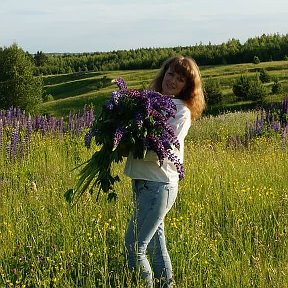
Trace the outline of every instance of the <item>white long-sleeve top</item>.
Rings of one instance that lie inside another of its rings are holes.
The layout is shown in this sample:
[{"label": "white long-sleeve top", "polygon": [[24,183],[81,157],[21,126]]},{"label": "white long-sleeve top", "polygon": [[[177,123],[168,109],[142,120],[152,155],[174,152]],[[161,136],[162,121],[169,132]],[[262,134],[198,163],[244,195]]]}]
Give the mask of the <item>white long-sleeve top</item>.
[{"label": "white long-sleeve top", "polygon": [[[154,151],[148,151],[144,159],[135,159],[131,152],[127,159],[124,171],[125,174],[132,179],[139,179],[153,181],[157,182],[172,183],[178,182],[179,178],[179,175],[175,166],[171,161],[165,158],[162,165],[160,167],[157,155]],[[170,118],[169,122],[174,129],[175,134],[180,144],[180,150],[173,146],[173,153],[177,156],[181,163],[183,163],[184,155],[184,140],[186,136],[191,125],[191,115],[190,111],[183,101],[179,99],[173,99],[177,109],[176,113],[175,118]]]}]

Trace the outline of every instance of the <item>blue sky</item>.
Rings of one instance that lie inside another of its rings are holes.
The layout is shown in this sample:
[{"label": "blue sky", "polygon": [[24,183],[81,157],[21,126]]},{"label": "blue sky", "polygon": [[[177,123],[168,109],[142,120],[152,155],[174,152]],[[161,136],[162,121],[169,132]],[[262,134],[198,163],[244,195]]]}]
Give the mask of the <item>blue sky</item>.
[{"label": "blue sky", "polygon": [[49,52],[95,52],[155,47],[164,47],[187,46],[210,42],[214,44],[225,42],[232,38],[239,39],[242,43],[251,37],[275,33],[288,34],[288,0],[282,0],[209,0],[177,0],[173,1],[167,0],[34,0],[0,0],[0,47],[8,46],[15,42],[27,52],[34,53],[38,51]]}]

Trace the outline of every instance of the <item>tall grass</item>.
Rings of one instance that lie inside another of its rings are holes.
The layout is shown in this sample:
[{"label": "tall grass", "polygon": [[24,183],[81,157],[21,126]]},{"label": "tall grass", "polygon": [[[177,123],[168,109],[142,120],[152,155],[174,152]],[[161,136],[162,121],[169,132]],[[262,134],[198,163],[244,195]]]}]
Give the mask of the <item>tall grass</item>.
[{"label": "tall grass", "polygon": [[[228,136],[244,133],[246,121],[254,116],[250,114],[236,113],[201,119],[193,124],[186,142],[185,159],[186,178],[180,184],[180,191],[175,205],[167,216],[166,223],[167,239],[176,279],[177,287],[209,287],[213,288],[230,287],[284,288],[288,286],[288,239],[287,235],[288,213],[287,174],[288,166],[286,146],[276,137],[254,139],[248,147],[230,147],[227,143]],[[93,151],[84,148],[83,137],[69,134],[60,135],[35,132],[31,136],[31,151],[24,161],[9,161],[1,154],[0,167],[0,287],[142,287],[133,282],[126,265],[123,241],[126,227],[131,214],[132,204],[130,181],[122,173],[124,162],[113,168],[121,174],[121,182],[116,184],[118,201],[109,203],[103,194],[97,203],[94,196],[85,198],[73,208],[69,207],[62,194],[75,183],[77,172],[70,170],[89,158]]]}]

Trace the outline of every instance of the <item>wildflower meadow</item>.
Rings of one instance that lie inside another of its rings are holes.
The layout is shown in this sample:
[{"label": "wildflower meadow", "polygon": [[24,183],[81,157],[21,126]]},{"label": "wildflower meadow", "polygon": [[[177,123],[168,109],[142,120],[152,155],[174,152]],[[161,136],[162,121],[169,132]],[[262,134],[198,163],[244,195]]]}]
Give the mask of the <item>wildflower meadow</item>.
[{"label": "wildflower meadow", "polygon": [[[270,111],[226,113],[218,116],[205,117],[193,123],[185,146],[185,178],[180,181],[179,195],[175,205],[166,217],[167,242],[174,270],[177,287],[241,288],[251,287],[272,288],[288,288],[288,239],[287,235],[288,213],[288,180],[287,111],[284,101],[282,107]],[[72,207],[65,199],[64,192],[74,185],[79,171],[73,168],[89,159],[98,146],[91,142],[91,148],[87,149],[84,142],[85,136],[94,119],[93,108],[86,107],[81,113],[70,115],[67,119],[44,116],[30,116],[16,108],[0,112],[0,287],[57,287],[61,288],[86,287],[141,287],[141,283],[135,285],[126,265],[124,246],[124,233],[133,207],[130,180],[122,174],[124,162],[115,164],[112,168],[120,177],[120,181],[114,184],[118,196],[116,201],[109,201],[103,192],[98,199],[88,193]]]}]

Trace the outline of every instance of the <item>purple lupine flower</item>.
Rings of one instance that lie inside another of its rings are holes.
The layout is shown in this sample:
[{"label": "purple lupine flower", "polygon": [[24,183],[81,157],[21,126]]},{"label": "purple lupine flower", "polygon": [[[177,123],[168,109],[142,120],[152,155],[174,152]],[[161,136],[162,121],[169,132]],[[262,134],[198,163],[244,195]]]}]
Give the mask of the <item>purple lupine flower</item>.
[{"label": "purple lupine flower", "polygon": [[40,129],[41,125],[41,116],[39,116],[37,115],[34,119],[32,127],[36,130]]},{"label": "purple lupine flower", "polygon": [[281,136],[282,140],[282,150],[285,150],[287,141],[288,125],[286,125],[283,129]]},{"label": "purple lupine flower", "polygon": [[254,130],[256,135],[260,135],[261,134],[264,127],[264,111],[261,112],[261,116],[260,120],[258,114],[256,120],[254,123]]},{"label": "purple lupine flower", "polygon": [[174,153],[173,155],[169,149],[168,152],[167,158],[174,164],[179,175],[179,179],[181,180],[183,179],[185,175],[184,172],[184,168],[183,164],[181,164],[179,159],[174,155]]},{"label": "purple lupine flower", "polygon": [[113,139],[113,146],[112,151],[114,151],[116,149],[120,142],[122,138],[126,131],[126,129],[122,127],[118,127],[120,128],[117,128],[114,134]]},{"label": "purple lupine flower", "polygon": [[[127,91],[127,95],[128,95],[133,98],[141,97],[142,95],[140,91],[138,90],[132,89]],[[127,87],[126,88],[127,90]]]},{"label": "purple lupine flower", "polygon": [[143,121],[143,117],[141,113],[137,112],[135,114],[135,120],[137,128],[140,129],[142,128],[144,122]]},{"label": "purple lupine flower", "polygon": [[15,107],[17,108],[14,108],[14,116],[19,119],[22,113],[20,108],[19,107]]},{"label": "purple lupine flower", "polygon": [[32,124],[31,117],[29,114],[26,122],[26,141],[28,145],[29,146],[30,146],[32,131],[33,127],[32,129]]},{"label": "purple lupine flower", "polygon": [[163,145],[162,141],[159,141],[158,138],[152,135],[148,135],[146,141],[146,145],[147,149],[149,149],[153,151],[157,154],[160,165],[160,166],[162,165],[167,153],[167,151]]},{"label": "purple lupine flower", "polygon": [[113,91],[111,95],[113,103],[116,105],[118,105],[119,101],[119,100],[121,97],[122,96],[120,92],[118,91]]},{"label": "purple lupine flower", "polygon": [[109,110],[113,110],[114,106],[113,102],[111,99],[107,101],[104,106]]},{"label": "purple lupine flower", "polygon": [[175,135],[174,130],[172,126],[167,124],[165,127],[164,137],[169,140],[169,142],[175,146],[179,151],[180,149],[180,144],[177,137]]},{"label": "purple lupine flower", "polygon": [[20,122],[21,127],[22,126],[26,126],[26,124],[27,118],[25,114],[25,110],[22,111],[24,112],[21,112],[18,118]]},{"label": "purple lupine flower", "polygon": [[84,129],[84,121],[83,117],[80,117],[77,119],[76,120],[75,126],[76,128],[74,132],[78,137],[81,133],[82,129]]},{"label": "purple lupine flower", "polygon": [[164,96],[158,92],[157,92],[153,90],[145,90],[141,93],[144,93],[142,94],[146,96],[145,97],[154,99],[156,98],[160,98]]},{"label": "purple lupine flower", "polygon": [[267,135],[272,135],[275,133],[280,133],[283,139],[283,133],[288,121],[288,114],[285,114],[288,108],[288,97],[286,97],[281,104],[277,109],[267,108],[261,110],[261,112],[256,115],[256,119],[252,125],[246,125],[245,141],[248,141],[256,136]]},{"label": "purple lupine flower", "polygon": [[288,123],[288,97],[287,95],[283,101],[282,101],[280,109],[280,121],[282,126],[286,126]]},{"label": "purple lupine flower", "polygon": [[19,140],[19,123],[18,123],[12,132],[11,138],[10,149],[10,159],[16,159],[17,149],[18,144]]},{"label": "purple lupine flower", "polygon": [[160,112],[156,110],[152,110],[150,114],[150,116],[152,116],[154,120],[155,118],[155,122],[165,123],[166,119],[167,120],[165,116]]},{"label": "purple lupine flower", "polygon": [[58,123],[58,130],[62,135],[64,132],[64,121],[63,117],[61,117]]},{"label": "purple lupine flower", "polygon": [[6,121],[7,125],[11,126],[13,125],[11,125],[13,121],[13,117],[12,115],[13,111],[12,106],[11,108],[7,110],[6,117]]},{"label": "purple lupine flower", "polygon": [[152,108],[151,102],[149,98],[144,98],[142,104],[145,109],[143,110],[145,110],[145,114],[148,116],[151,114]]},{"label": "purple lupine flower", "polygon": [[84,116],[84,127],[87,128],[91,127],[92,124],[94,120],[94,111],[92,107],[89,109],[86,108],[84,111],[83,118]]},{"label": "purple lupine flower", "polygon": [[48,131],[48,126],[49,128],[48,123],[47,117],[42,117],[41,120],[41,125],[40,129],[43,135],[47,133]]},{"label": "purple lupine flower", "polygon": [[164,134],[159,138],[159,139],[162,144],[164,148],[164,149],[169,150],[167,149],[172,149],[172,147],[170,142],[168,138],[166,138]]},{"label": "purple lupine flower", "polygon": [[68,118],[68,131],[73,131],[74,127],[73,123],[74,123],[73,119],[73,115],[70,111]]},{"label": "purple lupine flower", "polygon": [[279,132],[281,129],[281,123],[278,121],[272,121],[271,124],[271,129],[276,132]]},{"label": "purple lupine flower", "polygon": [[119,87],[117,88],[124,90],[122,89],[127,89],[127,87],[126,82],[120,77],[118,77],[111,82],[113,82]]},{"label": "purple lupine flower", "polygon": [[91,128],[85,135],[84,137],[84,141],[85,147],[89,149],[91,147],[91,143],[92,139],[96,134],[97,132],[95,128]]},{"label": "purple lupine flower", "polygon": [[285,98],[282,102],[281,107],[281,113],[284,114],[288,114],[288,96],[286,97]]}]

